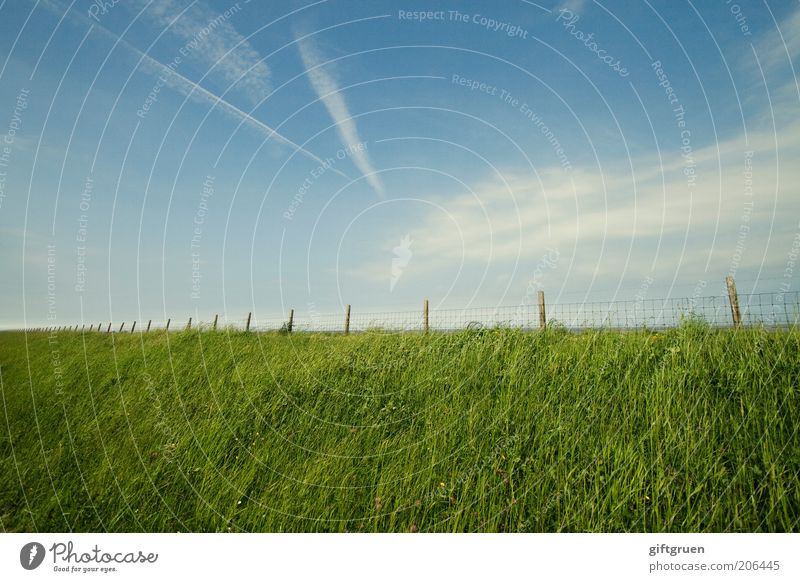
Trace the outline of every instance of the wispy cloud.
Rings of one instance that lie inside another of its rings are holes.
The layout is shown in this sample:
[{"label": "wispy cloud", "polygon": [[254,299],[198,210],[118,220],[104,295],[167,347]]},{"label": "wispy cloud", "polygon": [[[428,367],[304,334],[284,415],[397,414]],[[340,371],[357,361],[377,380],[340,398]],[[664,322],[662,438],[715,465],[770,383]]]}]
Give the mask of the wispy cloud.
[{"label": "wispy cloud", "polygon": [[269,94],[271,71],[258,53],[251,45],[234,27],[231,21],[239,11],[237,3],[222,14],[216,13],[200,2],[195,2],[187,9],[188,2],[184,0],[160,0],[154,3],[147,0],[137,0],[129,6],[137,11],[144,7],[143,16],[159,28],[169,27],[168,31],[190,49],[186,51],[189,59],[208,69],[209,76],[225,84],[228,91],[232,86],[246,95],[253,103],[257,103]]},{"label": "wispy cloud", "polygon": [[[418,217],[408,235],[415,240],[414,274],[435,274],[464,260],[467,265],[511,265],[519,256],[526,265],[538,259],[547,248],[559,248],[563,257],[581,256],[571,271],[575,275],[589,275],[596,269],[603,273],[648,272],[656,254],[667,273],[683,268],[703,273],[709,250],[713,253],[713,269],[729,269],[738,239],[745,232],[745,251],[739,268],[756,270],[781,266],[796,230],[800,199],[782,196],[786,186],[800,181],[800,168],[789,162],[800,155],[800,123],[782,128],[777,136],[781,149],[775,149],[776,136],[769,131],[751,133],[746,144],[743,135],[694,151],[698,179],[693,193],[688,190],[681,152],[663,152],[661,163],[651,155],[632,160],[634,175],[626,165],[576,168],[569,174],[559,167],[539,169],[539,178],[507,170],[476,185],[472,193],[431,195],[441,208]],[[379,258],[352,271],[352,275],[369,282],[386,281],[386,261]],[[753,180],[757,195],[749,198],[745,194],[746,152],[753,149]],[[685,240],[692,241],[691,248],[682,249]]]},{"label": "wispy cloud", "polygon": [[379,176],[373,167],[368,154],[359,144],[363,143],[345,100],[340,90],[338,83],[333,74],[326,70],[327,65],[313,41],[307,37],[296,36],[301,58],[311,85],[322,102],[336,125],[337,132],[344,146],[350,150],[353,162],[378,195],[385,198],[385,188]]},{"label": "wispy cloud", "polygon": [[782,21],[772,30],[765,34],[754,43],[756,53],[763,69],[772,69],[787,68],[792,64],[798,65],[797,60],[800,55],[800,7],[796,9]]},{"label": "wispy cloud", "polygon": [[761,125],[774,123],[778,126],[792,122],[797,118],[800,101],[800,87],[797,77],[800,53],[800,7],[798,7],[774,28],[758,37],[743,58],[742,69],[751,75],[751,100],[756,99],[752,95],[762,100],[767,99],[768,107],[764,107],[754,119],[754,123]]},{"label": "wispy cloud", "polygon": [[[104,37],[133,54],[140,62],[139,67],[143,72],[162,77],[166,86],[194,101],[208,105],[238,121],[246,127],[256,131],[268,138],[273,139],[319,164],[324,164],[322,159],[280,133],[276,129],[252,116],[222,97],[201,86],[133,45],[79,11],[72,8],[65,16],[78,25],[91,27],[93,32]],[[56,0],[43,0],[42,5],[59,15],[64,15],[67,9]],[[332,172],[349,179],[347,175],[333,167]]]},{"label": "wispy cloud", "polygon": [[562,10],[566,10],[576,15],[580,15],[585,9],[586,0],[564,0],[554,9],[554,13]]},{"label": "wispy cloud", "polygon": [[[320,164],[325,164],[322,159],[281,134],[275,129],[242,110],[220,96],[215,94],[158,61],[139,51],[134,46],[130,49],[137,52],[143,57],[142,69],[153,74],[162,75],[166,85],[195,101],[211,105],[216,109],[238,120],[247,126],[293,149]],[[347,178],[345,174],[332,167],[333,171]]]}]

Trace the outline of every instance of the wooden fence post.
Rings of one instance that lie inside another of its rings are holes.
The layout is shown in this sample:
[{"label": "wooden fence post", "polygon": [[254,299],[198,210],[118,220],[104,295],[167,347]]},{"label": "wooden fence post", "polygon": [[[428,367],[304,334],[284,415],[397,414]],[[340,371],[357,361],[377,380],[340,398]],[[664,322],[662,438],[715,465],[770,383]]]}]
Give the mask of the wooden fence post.
[{"label": "wooden fence post", "polygon": [[246,326],[246,332],[249,332],[252,313],[253,312],[249,312],[247,317]]},{"label": "wooden fence post", "polygon": [[546,328],[546,321],[545,300],[544,291],[539,289],[538,294],[539,323],[539,328],[543,330]]},{"label": "wooden fence post", "polygon": [[122,322],[122,323],[119,330],[120,334],[122,332],[125,324],[125,322]]},{"label": "wooden fence post", "polygon": [[151,325],[152,320],[149,320],[147,325],[146,332],[146,333],[149,332]]},{"label": "wooden fence post", "polygon": [[131,329],[131,333],[134,333],[135,328],[136,324],[136,321],[134,321]]},{"label": "wooden fence post", "polygon": [[91,324],[89,330],[90,333],[93,329],[93,324]]},{"label": "wooden fence post", "polygon": [[350,322],[350,318],[351,308],[350,304],[347,304],[346,309],[345,322],[344,333],[345,335],[349,334]]},{"label": "wooden fence post", "polygon": [[734,327],[741,327],[741,316],[735,282],[734,278],[729,275],[726,279],[726,283]]},{"label": "wooden fence post", "polygon": [[218,319],[218,314],[215,314],[213,322],[213,330],[215,330],[217,329]]},{"label": "wooden fence post", "polygon": [[425,298],[424,302],[423,315],[423,322],[424,332],[427,334],[429,331],[429,300]]},{"label": "wooden fence post", "polygon": [[192,318],[193,317],[189,317],[188,322],[186,328],[187,331],[191,330]]},{"label": "wooden fence post", "polygon": [[111,331],[111,327],[112,323],[110,321],[107,328],[107,332],[105,333],[110,333]]},{"label": "wooden fence post", "polygon": [[165,331],[168,332],[170,324],[171,319],[169,317],[166,322]]},{"label": "wooden fence post", "polygon": [[290,309],[288,322],[287,327],[288,334],[292,332],[293,325],[294,309]]},{"label": "wooden fence post", "polygon": [[101,331],[102,323],[102,322],[98,324],[98,326],[97,331],[99,332]]}]

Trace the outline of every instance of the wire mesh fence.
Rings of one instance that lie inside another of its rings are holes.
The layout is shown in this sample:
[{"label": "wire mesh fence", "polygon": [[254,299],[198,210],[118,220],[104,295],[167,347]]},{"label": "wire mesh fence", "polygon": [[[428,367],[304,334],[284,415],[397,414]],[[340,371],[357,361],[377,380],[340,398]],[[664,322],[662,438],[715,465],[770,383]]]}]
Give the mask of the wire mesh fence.
[{"label": "wire mesh fence", "polygon": [[[239,318],[214,317],[207,320],[171,319],[115,323],[104,322],[58,327],[54,329],[74,331],[116,333],[136,332],[228,329],[255,332],[304,332],[355,333],[368,331],[385,332],[449,332],[463,329],[504,327],[532,330],[541,328],[540,306],[536,304],[521,304],[516,306],[474,307],[462,309],[427,309],[427,302],[424,308],[416,310],[385,312],[362,312],[349,308],[338,313],[296,313],[292,311],[284,317],[258,317],[252,314]],[[573,330],[594,329],[663,329],[677,326],[689,319],[704,322],[713,327],[732,327],[737,323],[732,301],[737,304],[740,325],[773,328],[793,328],[800,324],[800,292],[776,292],[728,296],[710,296],[690,298],[674,298],[625,301],[557,303],[545,305],[544,324]],[[37,328],[49,331],[54,328]]]}]

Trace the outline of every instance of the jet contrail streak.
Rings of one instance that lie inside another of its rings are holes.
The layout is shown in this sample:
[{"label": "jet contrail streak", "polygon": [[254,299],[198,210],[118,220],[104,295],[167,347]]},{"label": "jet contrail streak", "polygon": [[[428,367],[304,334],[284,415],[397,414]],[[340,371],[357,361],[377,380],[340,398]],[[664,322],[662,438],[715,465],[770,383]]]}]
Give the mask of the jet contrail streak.
[{"label": "jet contrail streak", "polygon": [[[123,46],[136,55],[149,66],[155,69],[167,72],[170,77],[165,79],[167,85],[189,97],[195,95],[206,100],[226,113],[240,119],[250,126],[272,137],[319,164],[326,164],[321,158],[281,134],[275,129],[242,110],[223,98],[185,77],[169,66],[157,60],[114,33],[88,17],[74,10],[70,10],[69,15],[73,20],[77,20],[111,39],[116,43]],[[63,7],[52,0],[45,0],[44,5],[59,14],[63,14]],[[348,180],[352,179],[341,171],[335,168],[329,169]]]}]

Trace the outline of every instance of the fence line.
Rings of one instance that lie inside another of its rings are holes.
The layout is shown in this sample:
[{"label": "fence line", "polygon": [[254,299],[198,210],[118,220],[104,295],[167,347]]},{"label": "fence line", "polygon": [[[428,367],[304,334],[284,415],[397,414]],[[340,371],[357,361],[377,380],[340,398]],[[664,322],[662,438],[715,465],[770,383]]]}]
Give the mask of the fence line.
[{"label": "fence line", "polygon": [[[793,328],[800,324],[800,292],[737,294],[734,279],[726,278],[727,295],[688,298],[642,299],[626,301],[565,303],[545,305],[545,293],[539,290],[536,304],[522,304],[517,306],[475,307],[460,309],[430,309],[427,298],[419,311],[377,312],[359,312],[348,305],[343,313],[322,315],[314,313],[300,318],[291,308],[285,318],[254,319],[252,312],[240,321],[229,322],[225,328],[257,332],[280,331],[287,333],[320,332],[354,333],[371,330],[393,332],[446,332],[469,328],[506,327],[528,330],[541,329],[554,325],[573,330],[600,328],[616,330],[641,328],[660,329],[675,327],[688,318],[701,320],[714,327],[764,326],[771,328]],[[136,321],[126,331],[124,321],[117,331],[110,321],[104,330],[104,323],[89,324],[88,332],[115,333],[135,333]],[[219,315],[215,314],[211,322],[186,320],[184,330],[217,330]],[[148,320],[146,328],[138,327],[139,333],[161,330],[169,332],[171,319],[163,322]],[[30,328],[27,331],[78,331],[79,325]],[[86,333],[86,324],[80,324],[80,332]]]}]

